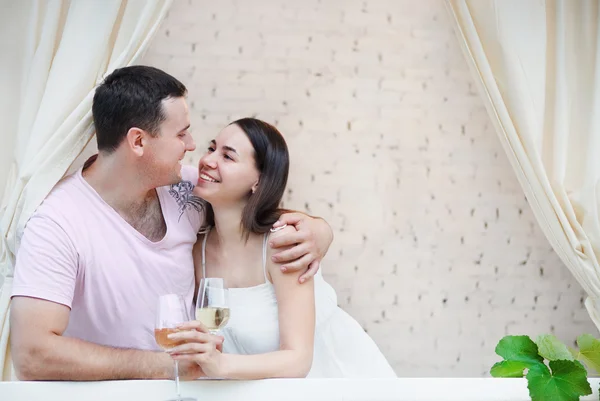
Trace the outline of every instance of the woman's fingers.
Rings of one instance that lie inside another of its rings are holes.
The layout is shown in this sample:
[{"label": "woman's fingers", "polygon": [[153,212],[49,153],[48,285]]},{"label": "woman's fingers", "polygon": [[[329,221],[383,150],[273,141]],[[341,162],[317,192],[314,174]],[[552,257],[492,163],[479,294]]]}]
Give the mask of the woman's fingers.
[{"label": "woman's fingers", "polygon": [[215,349],[215,344],[211,343],[184,343],[166,351],[166,352],[172,355],[175,354],[196,354],[209,352]]},{"label": "woman's fingers", "polygon": [[183,361],[192,361],[199,364],[205,363],[207,359],[206,354],[172,354],[171,356],[174,360]]},{"label": "woman's fingers", "polygon": [[224,337],[218,336],[203,332],[192,330],[187,330],[185,331],[180,331],[175,333],[169,334],[168,338],[177,341],[201,343],[211,343],[215,345],[221,344],[224,340]]},{"label": "woman's fingers", "polygon": [[208,333],[208,330],[205,325],[203,325],[200,321],[196,320],[191,320],[193,321],[184,322],[177,326],[178,329],[183,330],[196,330],[200,332],[207,333]]}]

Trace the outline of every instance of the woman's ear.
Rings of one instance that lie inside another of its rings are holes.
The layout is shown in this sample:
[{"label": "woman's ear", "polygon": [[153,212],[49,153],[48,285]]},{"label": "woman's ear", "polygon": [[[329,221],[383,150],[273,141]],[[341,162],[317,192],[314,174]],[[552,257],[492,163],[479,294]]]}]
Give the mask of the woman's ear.
[{"label": "woman's ear", "polygon": [[252,187],[251,190],[251,191],[253,195],[256,191],[258,187],[259,181],[256,181]]}]

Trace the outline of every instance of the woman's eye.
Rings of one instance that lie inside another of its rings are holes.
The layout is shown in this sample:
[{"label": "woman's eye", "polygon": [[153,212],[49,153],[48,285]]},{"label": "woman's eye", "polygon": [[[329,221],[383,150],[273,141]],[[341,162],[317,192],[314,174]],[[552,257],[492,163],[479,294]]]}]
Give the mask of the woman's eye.
[{"label": "woman's eye", "polygon": [[224,158],[229,160],[233,160],[234,159],[229,156],[228,155],[224,155]]},{"label": "woman's eye", "polygon": [[206,149],[210,152],[214,152],[216,150],[211,146],[210,146]]}]

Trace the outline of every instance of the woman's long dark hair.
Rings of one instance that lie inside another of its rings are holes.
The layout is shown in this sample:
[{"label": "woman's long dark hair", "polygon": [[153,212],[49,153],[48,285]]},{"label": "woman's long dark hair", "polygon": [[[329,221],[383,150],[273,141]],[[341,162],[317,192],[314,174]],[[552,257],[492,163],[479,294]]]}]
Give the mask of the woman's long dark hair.
[{"label": "woman's long dark hair", "polygon": [[[252,118],[243,118],[230,123],[237,125],[248,137],[254,149],[254,155],[256,166],[260,174],[257,188],[255,192],[248,195],[248,201],[242,213],[241,227],[244,236],[248,239],[250,233],[262,234],[268,232],[273,225],[285,210],[279,207],[286,187],[289,171],[289,155],[286,143],[280,132],[273,126],[263,121]],[[212,208],[208,203],[206,221],[209,226],[214,225],[214,214]]]}]

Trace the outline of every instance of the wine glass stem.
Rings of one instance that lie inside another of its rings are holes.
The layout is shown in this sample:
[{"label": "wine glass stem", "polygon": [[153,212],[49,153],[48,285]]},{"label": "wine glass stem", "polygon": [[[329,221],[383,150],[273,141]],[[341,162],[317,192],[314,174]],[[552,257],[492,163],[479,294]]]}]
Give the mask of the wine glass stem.
[{"label": "wine glass stem", "polygon": [[174,361],[174,371],[175,375],[176,387],[177,397],[180,398],[181,398],[180,385],[179,381],[178,364],[178,360]]}]

